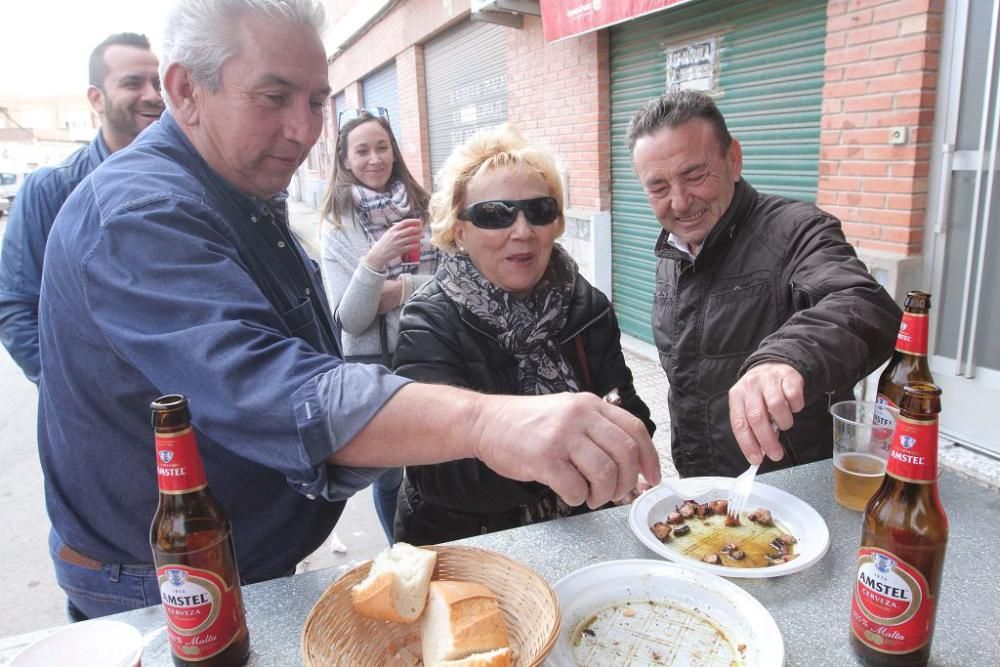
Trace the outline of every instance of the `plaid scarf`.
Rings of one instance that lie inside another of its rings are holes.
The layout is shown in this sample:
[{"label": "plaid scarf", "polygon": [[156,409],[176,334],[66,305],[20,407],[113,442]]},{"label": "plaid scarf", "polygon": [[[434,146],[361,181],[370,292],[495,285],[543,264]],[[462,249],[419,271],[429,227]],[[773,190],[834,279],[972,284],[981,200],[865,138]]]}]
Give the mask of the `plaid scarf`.
[{"label": "plaid scarf", "polygon": [[[393,224],[408,218],[423,217],[424,211],[414,211],[408,199],[407,191],[403,182],[397,179],[391,182],[385,192],[378,192],[361,185],[351,186],[356,220],[371,245],[375,244]],[[404,264],[399,257],[387,263],[385,270],[389,279],[396,279],[403,273],[418,274],[435,274],[439,260],[439,251],[431,243],[429,225],[425,225],[423,236],[420,243],[420,262],[416,264]]]},{"label": "plaid scarf", "polygon": [[446,255],[437,278],[444,292],[456,305],[477,317],[487,332],[499,342],[501,348],[518,359],[517,375],[521,395],[540,395],[579,390],[574,371],[564,358],[560,348],[559,335],[565,325],[577,273],[577,264],[562,247],[556,244],[553,248],[549,264],[541,279],[527,298],[519,299],[486,279],[466,254]]}]

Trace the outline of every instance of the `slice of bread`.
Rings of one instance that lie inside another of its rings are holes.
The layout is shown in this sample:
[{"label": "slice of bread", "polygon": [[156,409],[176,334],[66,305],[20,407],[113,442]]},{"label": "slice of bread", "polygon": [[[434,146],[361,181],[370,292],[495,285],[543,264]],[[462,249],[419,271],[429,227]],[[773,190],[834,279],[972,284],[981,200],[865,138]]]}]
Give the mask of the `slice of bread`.
[{"label": "slice of bread", "polygon": [[436,667],[509,667],[512,663],[512,653],[510,648],[506,647],[490,651],[471,654],[468,657],[454,660],[448,660],[437,663]]},{"label": "slice of bread", "polygon": [[[421,627],[421,637],[423,662],[426,667],[436,666],[445,662],[464,659],[474,655],[509,647],[509,639],[502,611],[495,595],[487,587],[476,583],[456,581],[433,581],[430,585],[428,600]],[[484,666],[504,663],[483,662]],[[468,665],[479,665],[476,661]]]},{"label": "slice of bread", "polygon": [[389,549],[384,550],[376,557],[366,578],[351,589],[352,605],[357,612],[367,617],[402,623],[412,623],[419,618],[425,607],[430,580],[434,570],[437,555],[435,551],[417,548],[405,543],[397,543]]}]

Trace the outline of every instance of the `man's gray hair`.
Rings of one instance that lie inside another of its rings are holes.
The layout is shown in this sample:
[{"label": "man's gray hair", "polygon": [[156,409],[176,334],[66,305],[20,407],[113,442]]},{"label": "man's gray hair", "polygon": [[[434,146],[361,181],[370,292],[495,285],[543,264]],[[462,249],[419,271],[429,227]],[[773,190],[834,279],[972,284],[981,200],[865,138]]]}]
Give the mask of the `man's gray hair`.
[{"label": "man's gray hair", "polygon": [[693,119],[700,119],[710,123],[724,154],[728,151],[732,139],[723,116],[712,98],[704,93],[688,90],[680,90],[666,93],[656,99],[650,101],[643,108],[636,112],[630,122],[626,136],[630,153],[634,152],[635,145],[638,139],[655,133],[663,127],[675,128]]},{"label": "man's gray hair", "polygon": [[321,0],[179,0],[169,16],[165,33],[160,68],[161,80],[165,80],[166,69],[175,62],[188,68],[194,81],[203,85],[211,92],[217,91],[221,85],[221,67],[226,60],[238,54],[239,47],[235,32],[236,21],[243,17],[251,17],[277,20],[313,28],[321,36],[326,26],[325,10]]}]

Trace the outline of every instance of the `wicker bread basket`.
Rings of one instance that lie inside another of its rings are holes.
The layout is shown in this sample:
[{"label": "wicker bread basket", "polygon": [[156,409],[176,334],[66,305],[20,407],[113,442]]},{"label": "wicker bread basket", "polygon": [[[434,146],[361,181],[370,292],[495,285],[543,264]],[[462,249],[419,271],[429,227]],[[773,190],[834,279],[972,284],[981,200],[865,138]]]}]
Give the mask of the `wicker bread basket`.
[{"label": "wicker bread basket", "polygon": [[[538,573],[522,564],[496,553],[472,547],[458,546],[427,546],[438,553],[433,579],[469,581],[483,584],[496,594],[504,614],[517,667],[533,667],[541,664],[554,646],[560,628],[560,615],[557,597],[552,588]],[[365,578],[371,565],[370,561],[355,568],[330,585],[307,616],[301,636],[302,660],[307,667],[347,666],[354,667],[421,666],[420,623],[399,624],[366,618],[353,611],[349,589]]]}]

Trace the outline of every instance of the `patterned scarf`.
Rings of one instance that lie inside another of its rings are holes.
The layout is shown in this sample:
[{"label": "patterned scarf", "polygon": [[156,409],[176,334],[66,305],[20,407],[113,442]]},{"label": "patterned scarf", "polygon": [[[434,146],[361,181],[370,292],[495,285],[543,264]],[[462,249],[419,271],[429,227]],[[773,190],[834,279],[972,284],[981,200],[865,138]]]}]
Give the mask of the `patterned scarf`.
[{"label": "patterned scarf", "polygon": [[477,317],[490,335],[497,339],[502,349],[513,355],[518,361],[517,373],[521,395],[540,395],[580,390],[574,372],[563,357],[558,337],[565,324],[577,273],[577,264],[561,246],[554,244],[548,268],[530,295],[522,300],[495,285],[483,276],[466,254],[445,256],[438,278],[444,292],[456,305]]},{"label": "patterned scarf", "polygon": [[[398,179],[391,182],[386,192],[378,192],[361,185],[352,185],[352,193],[356,218],[364,234],[372,245],[378,241],[392,225],[404,219],[424,216],[422,211],[414,211],[409,201],[405,185]],[[440,255],[438,249],[431,244],[429,226],[425,226],[423,236],[420,243],[420,262],[416,264],[405,264],[398,258],[390,261],[386,266],[386,272],[389,279],[396,279],[403,273],[434,274],[437,269]]]}]

